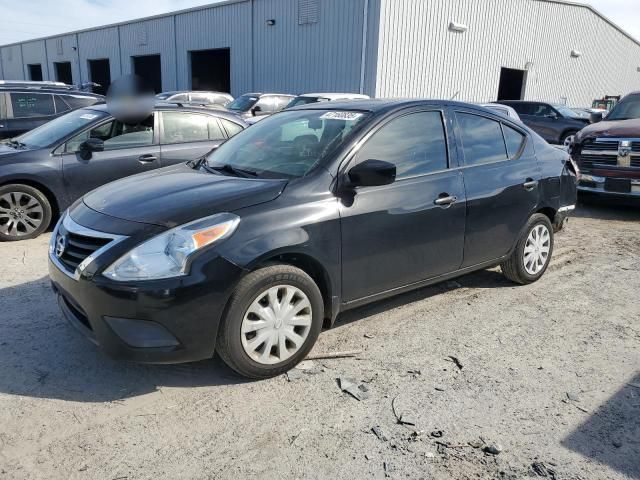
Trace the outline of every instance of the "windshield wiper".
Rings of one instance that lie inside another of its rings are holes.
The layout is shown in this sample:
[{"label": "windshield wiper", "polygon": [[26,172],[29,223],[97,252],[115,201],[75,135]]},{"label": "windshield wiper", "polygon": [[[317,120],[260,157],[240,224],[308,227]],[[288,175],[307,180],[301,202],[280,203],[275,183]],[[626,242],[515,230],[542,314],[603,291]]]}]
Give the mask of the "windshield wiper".
[{"label": "windshield wiper", "polygon": [[227,164],[216,166],[211,166],[206,164],[202,164],[202,167],[206,170],[212,172],[222,172],[233,175],[246,178],[254,178],[258,176],[257,172],[250,170],[232,166],[233,165]]},{"label": "windshield wiper", "polygon": [[26,145],[23,143],[16,140],[10,140],[6,143],[10,146],[17,149],[18,148],[26,148]]}]

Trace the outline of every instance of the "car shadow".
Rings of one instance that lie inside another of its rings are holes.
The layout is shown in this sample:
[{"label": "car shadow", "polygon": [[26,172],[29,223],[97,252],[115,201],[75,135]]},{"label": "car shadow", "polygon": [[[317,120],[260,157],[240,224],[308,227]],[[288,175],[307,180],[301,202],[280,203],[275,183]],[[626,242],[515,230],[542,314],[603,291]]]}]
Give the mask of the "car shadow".
[{"label": "car shadow", "polygon": [[572,217],[582,218],[636,222],[640,222],[640,199],[619,199],[611,197],[605,197],[589,194],[580,194],[578,204],[576,210],[572,213]]},{"label": "car shadow", "polygon": [[107,402],[151,393],[162,387],[190,387],[226,385],[244,383],[242,379],[217,358],[205,361],[186,364],[166,365],[145,365],[113,360],[84,338],[65,320],[59,310],[47,276],[39,280],[0,289],[0,393],[33,397],[68,400],[83,402]]},{"label": "car shadow", "polygon": [[630,478],[640,479],[640,372],[634,378],[624,385],[605,403],[592,413],[587,420],[561,442],[565,447],[612,468]]}]

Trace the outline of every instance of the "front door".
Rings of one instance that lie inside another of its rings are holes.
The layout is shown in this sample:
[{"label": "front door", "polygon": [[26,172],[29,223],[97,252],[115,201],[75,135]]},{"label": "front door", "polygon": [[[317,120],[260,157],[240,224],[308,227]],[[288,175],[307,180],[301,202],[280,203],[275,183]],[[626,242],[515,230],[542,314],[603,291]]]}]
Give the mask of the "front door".
[{"label": "front door", "polygon": [[463,267],[469,267],[497,259],[509,253],[525,224],[538,203],[538,185],[541,175],[534,152],[532,143],[524,132],[506,123],[468,111],[456,111],[459,146],[464,158],[464,178],[467,200],[467,217]]},{"label": "front door", "polygon": [[382,187],[357,187],[353,199],[341,200],[343,300],[349,302],[456,270],[462,262],[465,221],[465,196],[462,175],[456,168],[455,159],[450,158],[443,110],[407,112],[395,117],[373,132],[351,162],[350,167],[369,159],[389,161],[397,166],[396,182]]},{"label": "front door", "polygon": [[[160,167],[160,149],[157,137],[156,115],[152,115],[145,120],[135,125],[123,123],[115,119],[111,119],[81,133],[66,142],[62,156],[63,162],[63,176],[66,188],[71,201],[98,187],[107,183],[124,177],[154,169]],[[82,159],[79,153],[80,145],[89,138],[96,138],[104,141],[104,151],[93,152],[91,158],[87,160]]]},{"label": "front door", "polygon": [[217,118],[209,115],[190,112],[170,111],[164,111],[162,115],[161,158],[162,166],[166,166],[198,159],[223,143],[226,137]]}]

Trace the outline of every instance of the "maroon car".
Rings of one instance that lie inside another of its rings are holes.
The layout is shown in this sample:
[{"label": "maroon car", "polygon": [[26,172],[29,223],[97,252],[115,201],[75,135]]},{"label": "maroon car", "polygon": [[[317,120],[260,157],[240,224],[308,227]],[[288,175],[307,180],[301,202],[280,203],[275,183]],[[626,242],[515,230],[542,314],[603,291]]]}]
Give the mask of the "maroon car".
[{"label": "maroon car", "polygon": [[607,116],[603,121],[601,117],[592,119],[596,121],[582,130],[576,135],[571,150],[572,157],[578,164],[582,174],[578,189],[583,191],[622,197],[633,197],[640,198],[640,92],[634,92],[623,98]]}]

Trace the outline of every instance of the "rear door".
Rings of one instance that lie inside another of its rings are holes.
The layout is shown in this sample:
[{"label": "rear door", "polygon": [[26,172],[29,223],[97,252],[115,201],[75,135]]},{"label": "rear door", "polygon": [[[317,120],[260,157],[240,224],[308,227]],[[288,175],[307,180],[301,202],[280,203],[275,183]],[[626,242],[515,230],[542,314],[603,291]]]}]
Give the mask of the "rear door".
[{"label": "rear door", "polygon": [[[403,113],[389,120],[372,132],[351,161],[350,167],[370,159],[387,161],[396,164],[397,174],[394,184],[376,187],[357,187],[352,201],[342,201],[341,208],[343,298],[349,302],[457,270],[462,262],[465,221],[465,196],[462,174],[458,169],[448,133],[449,128],[445,128],[445,111],[436,109]],[[439,201],[447,198],[452,201],[438,205]]]},{"label": "rear door", "polygon": [[161,160],[162,166],[166,166],[198,159],[223,143],[227,137],[220,124],[217,117],[200,113],[173,111],[162,111],[161,147]]},{"label": "rear door", "polygon": [[[123,123],[114,119],[110,119],[82,132],[66,142],[62,150],[63,168],[63,177],[68,194],[73,200],[102,185],[120,178],[154,169],[160,167],[160,148],[159,143],[157,114],[153,114],[145,120],[135,125]],[[104,152],[92,152],[92,157],[88,160],[82,159],[78,153],[80,144],[90,138],[97,138],[104,141]]]},{"label": "rear door", "polygon": [[476,111],[455,109],[458,149],[464,162],[464,181],[467,199],[466,226],[463,267],[469,267],[497,259],[509,253],[523,227],[538,204],[539,193],[538,186],[541,176],[532,143],[525,131],[508,122],[504,122]]}]

